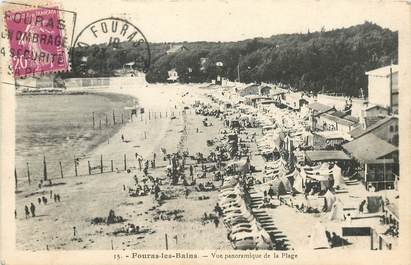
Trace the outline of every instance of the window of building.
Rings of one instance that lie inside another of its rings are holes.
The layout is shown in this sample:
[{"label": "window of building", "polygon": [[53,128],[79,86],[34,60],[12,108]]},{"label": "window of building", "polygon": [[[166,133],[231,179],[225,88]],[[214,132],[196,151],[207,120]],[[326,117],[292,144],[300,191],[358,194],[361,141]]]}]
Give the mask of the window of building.
[{"label": "window of building", "polygon": [[394,126],[392,125],[390,125],[390,132],[393,132],[394,130]]}]

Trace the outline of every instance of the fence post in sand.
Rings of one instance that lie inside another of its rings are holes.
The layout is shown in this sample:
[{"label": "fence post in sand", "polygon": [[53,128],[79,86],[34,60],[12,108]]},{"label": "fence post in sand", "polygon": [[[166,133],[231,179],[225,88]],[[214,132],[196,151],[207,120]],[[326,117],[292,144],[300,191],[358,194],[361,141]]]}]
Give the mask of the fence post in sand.
[{"label": "fence post in sand", "polygon": [[89,175],[91,175],[91,170],[90,161],[88,161],[88,167]]},{"label": "fence post in sand", "polygon": [[95,115],[93,111],[92,114],[92,119],[93,125],[93,129],[95,129]]},{"label": "fence post in sand", "polygon": [[166,232],[165,234],[165,245],[167,251],[168,249],[168,236]]},{"label": "fence post in sand", "polygon": [[125,172],[127,169],[127,165],[126,154],[124,154],[124,168]]},{"label": "fence post in sand", "polygon": [[18,187],[17,174],[16,167],[14,172],[15,178],[15,191],[17,191],[18,190],[17,185]]},{"label": "fence post in sand", "polygon": [[75,156],[74,157],[74,164],[75,176],[78,176],[77,166],[77,162]]},{"label": "fence post in sand", "polygon": [[28,183],[31,184],[30,175],[29,163],[27,162],[26,161],[27,167],[27,173]]},{"label": "fence post in sand", "polygon": [[115,113],[114,109],[112,113],[113,119],[113,124],[115,125],[116,124],[115,117]]},{"label": "fence post in sand", "polygon": [[60,172],[61,174],[61,178],[64,178],[63,172],[62,165],[61,161],[59,161]]},{"label": "fence post in sand", "polygon": [[101,154],[100,162],[101,174],[103,173],[103,155]]},{"label": "fence post in sand", "polygon": [[43,157],[43,176],[45,181],[47,181],[47,165],[45,155]]},{"label": "fence post in sand", "polygon": [[113,160],[111,160],[111,172],[115,171],[113,169]]}]

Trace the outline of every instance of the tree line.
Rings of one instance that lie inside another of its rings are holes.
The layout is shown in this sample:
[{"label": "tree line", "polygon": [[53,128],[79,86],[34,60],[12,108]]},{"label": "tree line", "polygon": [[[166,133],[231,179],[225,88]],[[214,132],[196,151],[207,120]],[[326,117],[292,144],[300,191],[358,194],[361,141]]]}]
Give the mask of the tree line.
[{"label": "tree line", "polygon": [[[371,22],[366,22],[352,27],[314,32],[275,35],[268,38],[256,38],[233,42],[189,42],[175,43],[171,45],[183,45],[187,49],[167,54],[171,43],[150,43],[151,63],[146,76],[147,82],[167,82],[168,71],[175,68],[179,77],[178,81],[183,83],[207,82],[216,79],[217,72],[231,81],[239,80],[242,82],[262,82],[275,83],[298,90],[310,91],[314,92],[343,93],[350,96],[359,96],[361,87],[367,93],[367,77],[364,72],[398,61],[398,33],[381,27]],[[120,69],[123,64],[134,61],[146,52],[143,47],[135,48],[123,42],[120,47],[107,49],[104,55],[95,54],[76,48],[76,63],[80,64],[81,55],[89,57],[81,70],[78,68],[67,75],[76,76],[112,76],[114,69]],[[142,67],[141,62],[133,66],[137,69]],[[223,62],[223,67],[216,66],[216,62]]]}]

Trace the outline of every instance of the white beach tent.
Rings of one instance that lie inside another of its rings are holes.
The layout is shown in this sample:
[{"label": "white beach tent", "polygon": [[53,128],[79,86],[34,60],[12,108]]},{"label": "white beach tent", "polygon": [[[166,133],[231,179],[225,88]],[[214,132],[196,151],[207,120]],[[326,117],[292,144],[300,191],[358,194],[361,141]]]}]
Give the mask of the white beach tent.
[{"label": "white beach tent", "polygon": [[331,211],[329,215],[329,220],[334,221],[344,221],[345,219],[345,217],[343,207],[343,203],[340,201],[342,200],[337,200],[332,207]]},{"label": "white beach tent", "polygon": [[304,184],[303,186],[304,180],[300,174],[297,170],[294,170],[298,173],[294,174],[294,180],[293,187],[296,191],[300,193],[304,193]]},{"label": "white beach tent", "polygon": [[330,248],[330,245],[327,238],[325,228],[319,221],[313,228],[312,230],[310,239],[309,244],[310,249],[326,249]]}]

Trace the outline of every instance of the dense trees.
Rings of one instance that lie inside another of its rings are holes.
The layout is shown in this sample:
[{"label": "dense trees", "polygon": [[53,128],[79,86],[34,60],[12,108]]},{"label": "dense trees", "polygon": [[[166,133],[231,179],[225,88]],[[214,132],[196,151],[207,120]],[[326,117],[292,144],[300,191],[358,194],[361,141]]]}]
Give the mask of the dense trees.
[{"label": "dense trees", "polygon": [[[224,76],[231,80],[237,80],[239,68],[241,82],[271,82],[280,83],[300,90],[332,92],[342,92],[348,95],[358,96],[361,87],[366,92],[367,84],[366,71],[383,66],[398,60],[398,33],[383,28],[373,23],[366,22],[363,24],[341,29],[326,31],[275,35],[269,38],[258,38],[235,42],[204,42],[182,43],[188,50],[170,54],[166,54],[169,44],[162,43],[150,44],[151,50],[151,65],[147,74],[147,81],[152,82],[166,82],[168,76],[167,71],[173,68],[177,70],[180,82],[205,82],[216,78],[217,71],[221,70]],[[110,75],[109,70],[134,60],[140,51],[130,51],[128,46],[119,49],[107,51],[109,55],[102,58],[94,57],[89,59],[87,66],[97,71],[99,75]],[[220,61],[224,63],[223,69],[217,69],[215,63]],[[208,58],[207,62],[201,68],[200,58]]]}]

